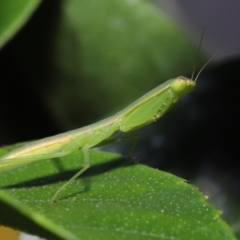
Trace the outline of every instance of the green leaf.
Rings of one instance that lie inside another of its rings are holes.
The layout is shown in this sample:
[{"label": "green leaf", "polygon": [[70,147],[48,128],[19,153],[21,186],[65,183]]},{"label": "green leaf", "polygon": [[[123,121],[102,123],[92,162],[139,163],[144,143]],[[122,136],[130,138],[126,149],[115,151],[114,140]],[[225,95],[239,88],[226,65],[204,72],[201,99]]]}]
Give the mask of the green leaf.
[{"label": "green leaf", "polygon": [[[79,170],[83,161],[82,151],[79,151],[60,159],[40,161],[5,173],[1,173],[0,178],[1,187],[0,198],[0,223],[13,227],[44,237],[52,239],[195,239],[236,239],[228,226],[219,216],[220,212],[206,202],[206,198],[195,188],[176,176],[138,164],[131,163],[128,159],[124,159],[115,154],[103,152],[91,151],[90,155],[93,166],[59,194],[55,207],[50,204],[50,199],[60,186]],[[6,151],[2,148],[2,154]]]},{"label": "green leaf", "polygon": [[28,20],[34,11],[38,6],[40,4],[41,0],[23,0],[19,1],[13,0],[1,0],[0,5],[0,48],[2,48],[6,42],[10,40]]}]

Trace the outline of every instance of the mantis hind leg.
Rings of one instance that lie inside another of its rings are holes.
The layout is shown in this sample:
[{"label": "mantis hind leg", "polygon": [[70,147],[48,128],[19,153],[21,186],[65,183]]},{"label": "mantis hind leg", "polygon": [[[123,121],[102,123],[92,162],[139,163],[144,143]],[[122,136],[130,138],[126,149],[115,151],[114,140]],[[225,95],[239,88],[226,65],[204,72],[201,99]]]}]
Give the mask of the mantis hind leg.
[{"label": "mantis hind leg", "polygon": [[[54,205],[57,197],[60,193],[61,192],[70,184],[77,178],[82,174],[89,168],[90,168],[90,164],[89,149],[90,149],[89,145],[85,145],[82,149],[84,157],[84,165],[82,169],[76,173],[73,177],[60,187],[54,195],[51,200],[51,204]],[[135,148],[138,141],[138,136],[124,136],[126,137],[121,137],[119,138],[106,140],[95,146],[93,147],[98,147],[100,146],[107,145],[115,143],[119,143],[123,141],[129,140],[133,140],[133,142],[130,149],[128,153],[128,157],[131,158],[132,158],[132,154]]]},{"label": "mantis hind leg", "polygon": [[89,151],[89,146],[87,145],[85,145],[82,149],[84,157],[84,164],[83,168],[79,171],[64,184],[60,187],[51,199],[51,204],[54,205],[55,205],[55,201],[57,197],[60,193],[63,190],[77,178],[82,174],[89,168],[90,168],[90,164]]}]

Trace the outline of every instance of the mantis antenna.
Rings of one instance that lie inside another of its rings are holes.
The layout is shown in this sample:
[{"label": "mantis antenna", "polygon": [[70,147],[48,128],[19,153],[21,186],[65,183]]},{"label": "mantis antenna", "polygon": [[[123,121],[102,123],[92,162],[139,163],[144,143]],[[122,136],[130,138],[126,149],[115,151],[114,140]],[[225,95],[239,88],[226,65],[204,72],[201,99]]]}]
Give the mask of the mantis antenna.
[{"label": "mantis antenna", "polygon": [[205,34],[206,26],[204,26],[204,28],[202,32],[198,48],[196,56],[194,63],[193,69],[191,77],[191,79],[194,79],[194,76],[196,68],[197,63],[199,59],[199,56],[203,40],[204,34]]},{"label": "mantis antenna", "polygon": [[[199,77],[199,76],[202,72],[216,56],[218,56],[224,49],[228,47],[231,42],[232,42],[240,36],[240,33],[239,33],[236,35],[221,47],[217,52],[217,53],[212,56],[201,68],[198,72],[194,80],[194,82],[198,82],[197,81]],[[198,58],[201,46],[202,46],[203,37],[205,32],[206,27],[205,27],[201,36],[201,38],[197,54],[197,58]],[[196,66],[196,63],[195,63],[192,74],[191,79],[193,79]]]}]

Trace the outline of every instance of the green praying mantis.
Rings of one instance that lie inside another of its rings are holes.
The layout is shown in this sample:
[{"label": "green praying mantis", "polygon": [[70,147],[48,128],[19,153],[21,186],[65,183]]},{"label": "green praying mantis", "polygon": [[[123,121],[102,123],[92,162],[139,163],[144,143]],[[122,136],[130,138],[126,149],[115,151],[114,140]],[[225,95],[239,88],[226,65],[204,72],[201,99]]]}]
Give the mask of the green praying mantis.
[{"label": "green praying mantis", "polygon": [[83,151],[84,161],[84,167],[78,172],[55,193],[51,200],[52,205],[61,191],[90,167],[89,149],[95,147],[110,138],[118,132],[129,132],[140,128],[158,120],[167,112],[172,108],[181,97],[194,90],[198,77],[203,70],[216,55],[215,53],[204,65],[200,70],[193,81],[193,76],[189,79],[185,77],[179,77],[169,80],[150,91],[114,115],[91,125],[39,140],[27,143],[20,147],[8,153],[0,158],[0,172],[11,170],[20,166],[41,160],[62,157],[81,149]]},{"label": "green praying mantis", "polygon": [[110,117],[91,125],[64,133],[28,143],[8,153],[0,158],[0,172],[10,170],[23,165],[37,161],[47,159],[61,157],[69,154],[80,149],[82,149],[84,156],[84,167],[76,174],[56,192],[51,201],[53,204],[57,196],[63,189],[90,167],[89,150],[112,136],[118,132],[128,132],[142,127],[156,121],[164,115],[181,97],[190,92],[195,88],[196,82],[190,79],[183,77],[177,77],[177,78],[169,80],[155,88],[131,104],[121,111]]}]

